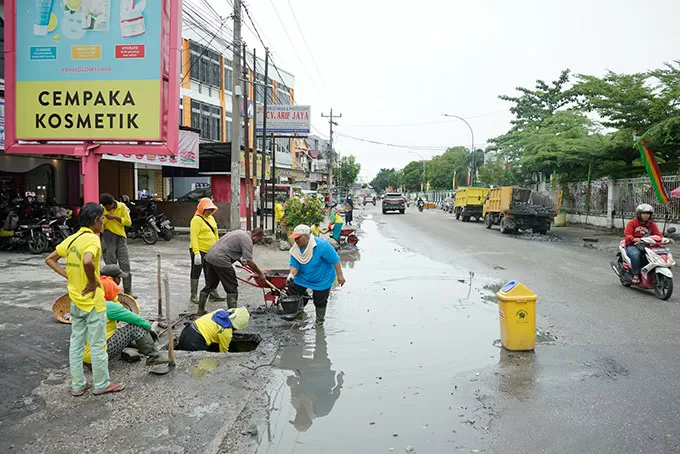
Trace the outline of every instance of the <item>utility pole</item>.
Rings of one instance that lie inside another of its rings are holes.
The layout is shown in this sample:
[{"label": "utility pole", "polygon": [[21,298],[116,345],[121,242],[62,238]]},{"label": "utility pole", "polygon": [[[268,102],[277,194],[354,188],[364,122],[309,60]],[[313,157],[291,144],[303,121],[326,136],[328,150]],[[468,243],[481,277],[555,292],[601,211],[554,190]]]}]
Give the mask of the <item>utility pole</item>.
[{"label": "utility pole", "polygon": [[251,223],[252,219],[251,191],[250,168],[251,163],[249,128],[250,119],[248,110],[248,93],[250,84],[249,83],[246,58],[246,45],[244,42],[243,47],[243,85],[244,121],[244,134],[245,160],[244,164],[245,172],[245,188],[246,194],[245,198],[246,206],[246,227],[247,231],[251,231],[252,227]]},{"label": "utility pole", "polygon": [[[253,205],[257,204],[257,199],[255,196],[255,189],[257,186],[257,148],[258,150],[257,141],[258,143],[257,134],[257,84],[256,86],[257,78],[257,63],[256,50],[254,47],[253,52],[253,81],[252,85],[253,89],[253,101],[252,99],[254,114],[254,118],[253,122],[254,128],[253,132],[254,144],[253,143],[254,154],[252,166],[252,183],[251,185],[252,189]],[[252,213],[252,224],[253,228],[257,228],[258,223],[257,218],[257,213],[253,206]]]},{"label": "utility pole", "polygon": [[333,125],[338,126],[338,123],[334,121],[334,118],[342,118],[342,114],[334,115],[331,107],[329,116],[323,113],[320,115],[324,118],[329,118],[330,132],[329,148],[328,165],[329,165],[328,182],[329,197],[332,199],[333,175],[334,155],[333,142]]},{"label": "utility pole", "polygon": [[233,31],[233,49],[232,56],[233,76],[232,105],[232,133],[231,156],[231,178],[230,231],[240,230],[240,148],[241,116],[240,112],[241,104],[241,83],[239,75],[241,74],[241,57],[240,53],[241,35],[241,0],[234,0],[233,4],[234,8],[233,17],[234,24]]},{"label": "utility pole", "polygon": [[[267,47],[265,50],[265,62],[264,85],[263,116],[262,149],[261,176],[260,199],[261,208],[260,209],[260,226],[263,230],[265,227],[265,219],[264,215],[266,204],[266,161],[267,139],[267,119],[268,97],[268,78],[269,56],[269,51]],[[272,202],[272,209],[274,208],[274,204]]]}]

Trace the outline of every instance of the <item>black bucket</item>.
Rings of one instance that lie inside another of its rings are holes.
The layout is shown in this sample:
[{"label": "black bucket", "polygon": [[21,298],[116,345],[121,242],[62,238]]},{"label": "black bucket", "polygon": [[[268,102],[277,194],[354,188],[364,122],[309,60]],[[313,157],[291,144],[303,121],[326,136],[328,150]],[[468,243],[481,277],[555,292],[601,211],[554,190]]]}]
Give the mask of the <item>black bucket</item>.
[{"label": "black bucket", "polygon": [[296,296],[288,295],[290,296],[285,296],[280,299],[280,303],[284,313],[287,314],[294,314],[298,312],[301,308],[301,304],[303,299],[302,296]]}]

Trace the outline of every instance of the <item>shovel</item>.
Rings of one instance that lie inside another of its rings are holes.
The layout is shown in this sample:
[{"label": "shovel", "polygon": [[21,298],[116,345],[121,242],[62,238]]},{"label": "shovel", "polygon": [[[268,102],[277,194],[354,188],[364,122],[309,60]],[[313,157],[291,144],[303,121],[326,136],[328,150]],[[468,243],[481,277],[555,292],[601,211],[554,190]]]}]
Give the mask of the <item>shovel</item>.
[{"label": "shovel", "polygon": [[[150,373],[157,375],[164,375],[175,369],[174,338],[172,331],[172,323],[169,322],[167,330],[169,339],[168,346],[168,352],[169,362],[166,364],[157,366],[151,369]],[[168,275],[165,273],[163,280],[165,290],[166,316],[167,320],[170,321],[170,310],[169,287]]]}]

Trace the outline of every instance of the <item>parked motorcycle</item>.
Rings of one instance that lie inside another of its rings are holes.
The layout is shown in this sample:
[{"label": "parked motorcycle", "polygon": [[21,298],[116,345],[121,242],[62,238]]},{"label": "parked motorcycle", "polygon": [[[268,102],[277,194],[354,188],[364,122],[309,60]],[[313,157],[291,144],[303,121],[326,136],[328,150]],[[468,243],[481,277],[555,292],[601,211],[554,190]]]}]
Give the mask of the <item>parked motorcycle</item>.
[{"label": "parked motorcycle", "polygon": [[153,214],[132,219],[131,226],[127,228],[127,234],[130,239],[140,238],[147,244],[151,245],[157,242],[160,231],[156,224],[156,218]]},{"label": "parked motorcycle", "polygon": [[173,238],[174,234],[174,227],[167,216],[163,213],[161,213],[156,216],[156,225],[160,231],[160,235],[165,241],[169,241]]},{"label": "parked motorcycle", "polygon": [[[641,248],[645,252],[640,282],[635,285],[632,281],[632,268],[630,259],[627,254],[625,240],[620,243],[616,261],[609,262],[612,268],[619,278],[622,285],[626,287],[636,287],[642,289],[653,289],[656,297],[664,301],[671,297],[673,290],[673,275],[670,269],[676,264],[668,247],[672,240],[656,235],[642,237],[637,247]],[[667,233],[674,233],[676,228],[670,228]]]},{"label": "parked motorcycle", "polygon": [[2,242],[2,248],[9,250],[27,250],[34,254],[39,254],[44,252],[48,249],[50,244],[51,230],[47,219],[40,220],[34,219],[20,221],[17,213],[13,211],[8,215],[0,235]]},{"label": "parked motorcycle", "polygon": [[54,248],[68,237],[71,233],[71,227],[67,224],[68,216],[64,217],[54,218],[48,222],[50,229],[48,237],[53,248]]}]

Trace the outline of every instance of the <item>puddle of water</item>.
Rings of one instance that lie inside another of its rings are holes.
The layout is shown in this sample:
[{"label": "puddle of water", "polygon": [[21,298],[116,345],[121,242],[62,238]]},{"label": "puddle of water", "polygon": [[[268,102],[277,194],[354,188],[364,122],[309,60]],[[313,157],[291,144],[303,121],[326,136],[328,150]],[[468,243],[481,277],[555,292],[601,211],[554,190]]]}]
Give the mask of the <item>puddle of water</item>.
[{"label": "puddle of water", "polygon": [[[363,223],[364,235],[359,245],[361,260],[344,269],[347,285],[332,292],[327,313],[325,330],[306,330],[302,344],[281,350],[276,362],[282,378],[278,388],[270,390],[271,400],[270,418],[259,445],[257,453],[291,452],[304,453],[388,452],[389,448],[402,453],[409,445],[419,452],[450,452],[460,445],[464,432],[476,430],[461,423],[458,407],[467,404],[468,397],[455,394],[455,383],[460,374],[487,367],[499,361],[499,350],[492,345],[499,335],[497,307],[482,300],[483,285],[495,282],[454,267],[436,262],[420,255],[404,252],[395,242],[381,236],[376,223],[368,220]],[[314,308],[311,304],[306,308],[312,320]]]}]

